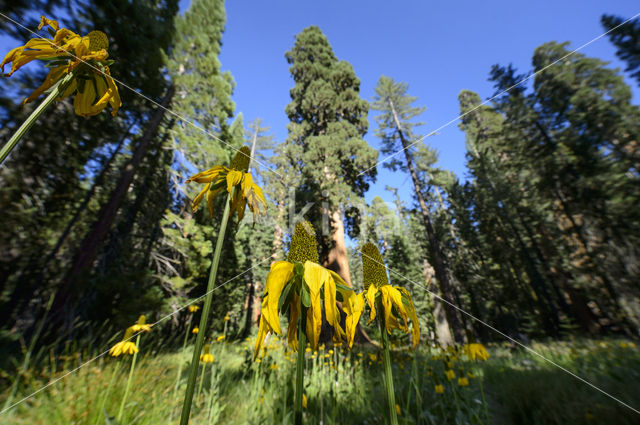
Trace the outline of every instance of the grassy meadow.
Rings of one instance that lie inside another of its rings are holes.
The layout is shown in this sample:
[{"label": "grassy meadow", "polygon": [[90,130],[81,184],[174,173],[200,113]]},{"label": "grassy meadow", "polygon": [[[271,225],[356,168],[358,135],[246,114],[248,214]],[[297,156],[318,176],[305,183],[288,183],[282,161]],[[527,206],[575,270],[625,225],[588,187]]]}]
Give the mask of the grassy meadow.
[{"label": "grassy meadow", "polygon": [[[637,424],[637,414],[539,357],[520,348],[505,343],[488,346],[489,359],[471,361],[459,351],[422,346],[415,353],[405,347],[393,347],[392,364],[399,424]],[[192,424],[292,424],[293,386],[295,379],[295,353],[286,348],[286,341],[270,336],[254,363],[252,359],[255,340],[212,342],[213,363],[201,363],[191,418]],[[66,376],[68,372],[101,353],[97,347],[68,347],[64,355],[53,357],[53,349],[39,351],[34,357],[34,364],[22,375],[16,402],[57,378],[62,379],[5,413],[2,424],[117,424],[116,415],[124,394],[131,356],[103,356]],[[321,345],[317,351],[306,348],[306,361],[304,422],[310,424],[384,424],[387,416],[380,349],[374,346],[356,346],[350,351],[341,346]],[[192,352],[188,342],[186,349],[167,350],[164,341],[150,333],[141,343],[138,360],[121,423],[141,425],[178,423],[188,367]],[[633,407],[640,405],[640,352],[634,343],[622,340],[574,340],[558,342],[533,342],[531,348],[561,366],[573,372]],[[7,385],[16,371],[5,370],[3,376]],[[4,387],[3,400],[10,388]],[[439,384],[443,392],[435,392]]]}]

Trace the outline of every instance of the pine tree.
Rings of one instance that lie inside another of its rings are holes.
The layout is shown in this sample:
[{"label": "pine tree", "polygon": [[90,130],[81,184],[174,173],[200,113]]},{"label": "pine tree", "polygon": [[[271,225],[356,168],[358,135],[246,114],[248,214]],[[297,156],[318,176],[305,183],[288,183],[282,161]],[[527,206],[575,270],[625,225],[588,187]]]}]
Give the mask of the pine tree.
[{"label": "pine tree", "polygon": [[611,31],[608,35],[609,39],[618,49],[616,55],[622,60],[626,61],[628,66],[625,71],[630,72],[632,77],[634,77],[640,86],[640,20],[636,19],[623,24],[627,20],[620,17],[604,14],[601,18],[601,23],[606,31]]},{"label": "pine tree", "polygon": [[[383,141],[382,154],[390,154],[402,149],[405,161],[401,161],[395,157],[384,165],[394,171],[399,170],[410,173],[414,186],[414,192],[417,199],[423,224],[428,237],[430,258],[433,263],[439,288],[442,293],[443,298],[452,303],[455,302],[454,290],[445,266],[441,245],[436,237],[428,207],[425,201],[423,183],[419,176],[414,163],[413,153],[416,147],[409,144],[416,138],[412,129],[419,124],[410,121],[423,112],[424,108],[410,106],[417,99],[406,94],[409,85],[402,83],[396,83],[390,77],[382,76],[378,81],[373,109],[382,112],[375,118],[379,125],[377,134]],[[448,326],[452,328],[456,341],[461,342],[464,337],[464,331],[455,310],[448,307],[444,309],[447,319],[439,323],[438,335],[444,345],[451,342],[447,336]],[[437,306],[439,301],[434,300]]]},{"label": "pine tree", "polygon": [[[286,152],[291,164],[297,166],[301,173],[295,201],[314,202],[308,216],[322,235],[320,251],[322,262],[349,282],[350,276],[345,240],[345,231],[342,215],[348,203],[359,203],[370,182],[376,175],[375,165],[377,154],[362,138],[368,129],[367,113],[368,103],[359,96],[360,83],[349,63],[337,60],[326,37],[318,27],[310,26],[297,35],[295,45],[286,55],[295,84],[291,91],[291,102],[285,110],[290,120]],[[329,226],[321,224],[324,217]]]}]

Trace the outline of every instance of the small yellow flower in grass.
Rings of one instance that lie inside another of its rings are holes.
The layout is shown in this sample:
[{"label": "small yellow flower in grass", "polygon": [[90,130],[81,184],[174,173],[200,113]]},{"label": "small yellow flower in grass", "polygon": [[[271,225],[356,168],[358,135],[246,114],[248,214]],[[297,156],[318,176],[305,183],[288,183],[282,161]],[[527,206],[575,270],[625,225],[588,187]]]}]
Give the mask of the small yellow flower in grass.
[{"label": "small yellow flower in grass", "polygon": [[28,41],[25,45],[12,49],[5,57],[0,66],[4,73],[4,66],[11,63],[11,71],[5,76],[10,76],[20,68],[33,60],[37,59],[49,62],[50,71],[41,86],[22,102],[24,104],[33,101],[64,78],[73,72],[73,77],[64,91],[58,98],[58,101],[75,93],[74,106],[76,114],[86,118],[100,113],[107,105],[111,105],[113,117],[121,105],[118,90],[113,79],[110,75],[109,65],[114,62],[109,60],[107,51],[109,44],[107,35],[100,31],[92,31],[83,37],[65,28],[59,28],[58,22],[42,16],[38,31],[46,26],[50,27],[49,32],[53,39],[43,38],[35,38]]},{"label": "small yellow flower in grass", "polygon": [[444,393],[444,389],[443,385],[439,384],[437,385],[435,385],[435,392],[438,394],[442,394]]},{"label": "small yellow flower in grass", "polygon": [[126,331],[122,341],[117,343],[109,350],[109,354],[114,357],[117,357],[123,354],[127,354],[131,355],[138,352],[138,348],[134,342],[130,341],[134,334],[131,326]]},{"label": "small yellow flower in grass", "polygon": [[217,337],[216,342],[220,342],[224,340],[225,340],[225,335],[221,335]]},{"label": "small yellow flower in grass", "polygon": [[132,325],[131,328],[134,333],[141,332],[148,332],[151,330],[151,326],[147,324],[146,323],[146,319],[145,315],[140,315],[138,320],[136,324]]},{"label": "small yellow flower in grass", "polygon": [[227,315],[229,314],[225,315],[224,320],[225,321],[229,321],[230,319],[229,315]]},{"label": "small yellow flower in grass", "polygon": [[261,204],[266,210],[266,201],[261,188],[254,183],[251,174],[247,173],[250,157],[250,150],[246,147],[241,147],[228,167],[218,165],[210,169],[196,174],[186,179],[187,183],[194,181],[198,183],[205,183],[206,185],[193,201],[192,207],[195,212],[206,194],[210,218],[213,218],[213,200],[220,193],[225,190],[233,196],[233,188],[237,188],[231,202],[230,216],[237,212],[239,223],[242,219],[247,205],[254,216],[254,222],[261,211]]},{"label": "small yellow flower in grass", "polygon": [[200,310],[200,306],[196,305],[191,305],[188,308],[188,310],[190,313],[194,313]]},{"label": "small yellow flower in grass", "polygon": [[458,385],[461,386],[468,386],[469,384],[469,382],[467,378],[465,377],[459,377],[457,381]]},{"label": "small yellow flower in grass", "polygon": [[305,352],[311,352],[312,351],[311,347],[307,347],[305,350]]},{"label": "small yellow flower in grass", "polygon": [[[288,346],[297,351],[298,340],[296,324],[301,313],[301,302],[307,309],[305,324],[305,333],[312,348],[317,348],[323,319],[322,311],[324,306],[325,319],[334,330],[334,342],[347,339],[351,348],[356,326],[364,305],[358,301],[356,295],[336,273],[319,265],[315,235],[315,231],[309,222],[296,224],[287,261],[277,261],[272,266],[266,282],[258,333],[254,354],[255,359],[266,335],[272,332],[282,334],[279,313],[289,311]],[[337,301],[341,301],[346,315],[346,333],[340,323],[340,313],[337,306]]]},{"label": "small yellow flower in grass", "polygon": [[401,409],[399,405],[397,404],[396,403],[395,407],[397,415],[401,415]]},{"label": "small yellow flower in grass", "polygon": [[377,360],[377,355],[373,353],[369,353],[369,357],[372,362],[378,361]]},{"label": "small yellow flower in grass", "polygon": [[199,328],[198,327],[194,327],[191,332],[193,334],[198,334],[199,330]]},{"label": "small yellow flower in grass", "polygon": [[[412,343],[415,350],[419,342],[420,334],[418,319],[411,296],[407,290],[401,287],[389,285],[384,263],[377,247],[371,243],[367,243],[362,247],[363,278],[366,291],[364,295],[370,307],[370,323],[376,318],[375,300],[377,296],[381,297],[384,314],[385,329],[389,335],[392,329],[399,329],[409,334],[407,319],[409,317],[412,323]],[[402,318],[402,322],[398,319]]]},{"label": "small yellow flower in grass", "polygon": [[449,381],[455,378],[455,372],[452,370],[447,370],[445,371],[445,375]]},{"label": "small yellow flower in grass", "polygon": [[276,370],[278,369],[278,365],[276,364],[272,364],[270,367],[271,370]]},{"label": "small yellow flower in grass", "polygon": [[470,361],[476,360],[477,359],[482,361],[486,361],[490,355],[482,344],[476,343],[472,343],[464,346],[464,351],[468,357]]},{"label": "small yellow flower in grass", "polygon": [[214,361],[214,357],[210,352],[210,344],[206,344],[203,349],[204,353],[200,355],[200,361],[204,363],[211,363]]},{"label": "small yellow flower in grass", "polygon": [[303,408],[307,409],[307,398],[305,394],[303,392],[302,399],[302,404]]}]

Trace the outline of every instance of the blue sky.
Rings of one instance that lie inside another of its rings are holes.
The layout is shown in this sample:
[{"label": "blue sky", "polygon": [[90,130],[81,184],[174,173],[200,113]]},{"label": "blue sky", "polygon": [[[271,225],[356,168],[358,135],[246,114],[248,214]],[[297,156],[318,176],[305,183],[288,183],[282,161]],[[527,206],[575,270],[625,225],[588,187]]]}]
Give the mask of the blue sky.
[{"label": "blue sky", "polygon": [[[244,114],[245,124],[260,116],[278,141],[286,140],[288,122],[284,109],[290,100],[289,91],[293,84],[284,55],[294,44],[295,35],[311,24],[319,26],[328,38],[338,58],[350,62],[361,81],[361,97],[371,101],[378,78],[383,74],[409,84],[409,94],[418,97],[417,105],[428,107],[420,119],[426,123],[420,130],[424,135],[456,118],[459,114],[457,96],[462,89],[477,91],[484,100],[495,92],[487,79],[492,64],[512,64],[522,73],[529,71],[533,49],[547,41],[571,41],[570,48],[574,49],[603,33],[599,20],[604,12],[628,18],[640,12],[638,1],[622,0],[605,2],[592,0],[575,1],[539,0],[534,2],[492,1],[432,2],[415,0],[393,2],[350,0],[337,1],[283,0],[268,1],[227,0],[227,23],[220,60],[223,68],[233,74],[237,85],[233,96],[237,111]],[[466,175],[464,135],[454,122],[425,141],[440,154],[439,166],[455,172],[462,180]],[[412,183],[406,174],[391,172],[379,165],[377,181],[366,195],[367,202],[377,195],[390,202],[393,197],[383,189],[387,185],[399,187],[402,198],[410,204]],[[612,62],[610,66],[624,68],[615,56],[615,49],[604,36],[580,51],[584,54]],[[364,139],[376,148],[374,112],[369,113],[370,130]],[[2,52],[15,45],[15,41],[3,35],[0,41]],[[640,90],[627,78],[634,91],[634,103],[638,104]],[[181,12],[188,8],[191,0],[180,0]]]},{"label": "blue sky", "polygon": [[[323,1],[291,0],[263,1],[236,0],[227,2],[227,23],[220,60],[224,69],[232,72],[237,85],[234,96],[237,112],[244,113],[245,123],[260,116],[279,142],[287,138],[285,106],[290,101],[289,89],[294,86],[283,54],[293,46],[295,35],[310,25],[318,25],[328,38],[337,57],[351,63],[361,81],[361,97],[372,100],[377,79],[383,74],[409,84],[409,93],[419,98],[416,104],[428,107],[421,119],[426,123],[422,130],[426,134],[458,116],[457,94],[463,89],[476,90],[484,100],[495,92],[487,79],[491,65],[512,63],[522,72],[529,71],[534,48],[547,41],[571,41],[570,49],[574,49],[603,33],[598,19],[605,12],[628,18],[640,12],[638,1],[544,1],[526,2],[502,1],[430,2],[426,1],[377,1],[329,0]],[[426,141],[440,153],[440,167],[454,171],[461,179],[466,174],[464,136],[455,122]],[[392,195],[384,190],[385,185],[400,187],[402,198],[409,202],[412,184],[406,175],[393,173],[379,166],[378,180],[366,195],[367,201],[377,195],[388,201],[392,201]],[[601,38],[580,52],[612,62],[611,66],[624,67],[615,57],[615,50],[607,38]],[[369,112],[370,130],[364,139],[377,148],[378,140],[374,137],[375,121]],[[190,0],[182,0],[181,11],[188,7]],[[638,91],[634,89],[634,103],[638,103]]]}]

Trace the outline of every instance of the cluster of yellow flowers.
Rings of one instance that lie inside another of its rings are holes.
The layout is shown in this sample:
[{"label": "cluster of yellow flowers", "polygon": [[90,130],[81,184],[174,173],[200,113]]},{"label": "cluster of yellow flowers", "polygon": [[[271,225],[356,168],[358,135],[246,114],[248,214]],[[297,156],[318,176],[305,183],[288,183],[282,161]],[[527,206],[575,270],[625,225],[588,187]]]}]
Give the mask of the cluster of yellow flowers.
[{"label": "cluster of yellow flowers", "polygon": [[[464,362],[485,361],[489,358],[489,353],[483,345],[478,343],[470,343],[463,346],[452,345],[443,350],[441,354],[435,355],[430,358],[433,360],[442,360],[445,380],[449,382],[456,380],[458,386],[463,387],[469,386],[469,378],[473,379],[475,376],[464,364]],[[442,384],[440,379],[434,374],[433,369],[429,367],[427,373],[433,380],[436,394],[443,394],[446,387]],[[458,365],[458,374],[456,379],[456,373],[454,370],[456,362]]]},{"label": "cluster of yellow flowers", "polygon": [[142,314],[138,319],[137,323],[126,329],[125,334],[122,340],[114,345],[109,351],[109,354],[114,357],[117,357],[124,354],[128,354],[131,355],[138,352],[138,348],[135,343],[131,340],[136,333],[143,332],[149,332],[151,329],[151,325],[146,324],[146,317]]}]

